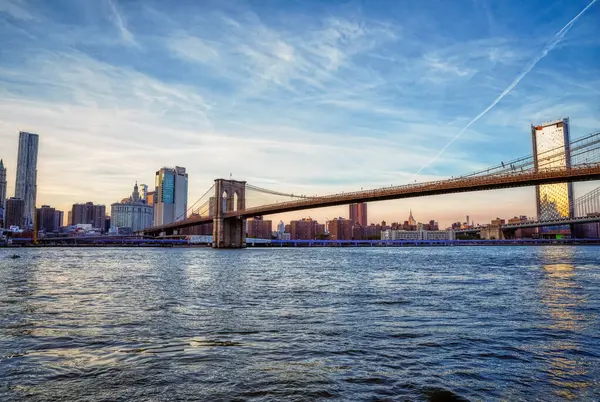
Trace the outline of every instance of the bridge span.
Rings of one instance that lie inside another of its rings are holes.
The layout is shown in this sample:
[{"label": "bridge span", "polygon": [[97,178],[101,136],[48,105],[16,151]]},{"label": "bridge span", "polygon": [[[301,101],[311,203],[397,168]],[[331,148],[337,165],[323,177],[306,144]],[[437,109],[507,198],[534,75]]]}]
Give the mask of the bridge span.
[{"label": "bridge span", "polygon": [[215,180],[215,192],[213,202],[213,213],[205,216],[195,216],[169,224],[145,229],[144,233],[150,235],[168,235],[175,234],[181,229],[209,223],[213,223],[213,247],[245,247],[244,221],[249,217],[357,203],[468,192],[530,186],[554,183],[600,180],[600,163],[583,163],[578,165],[565,168],[549,168],[476,176],[466,176],[445,180],[419,183],[368,190],[299,199],[292,201],[245,208],[245,194],[246,182],[242,181],[219,179]]}]

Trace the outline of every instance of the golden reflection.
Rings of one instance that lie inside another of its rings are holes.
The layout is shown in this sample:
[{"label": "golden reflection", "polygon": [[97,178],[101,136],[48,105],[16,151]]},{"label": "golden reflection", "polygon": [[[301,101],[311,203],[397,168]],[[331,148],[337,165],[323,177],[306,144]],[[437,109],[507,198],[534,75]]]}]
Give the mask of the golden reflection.
[{"label": "golden reflection", "polygon": [[[541,282],[541,301],[546,308],[550,319],[549,330],[556,331],[581,332],[585,326],[585,314],[576,311],[588,301],[580,291],[581,287],[577,281],[577,269],[572,263],[574,252],[573,248],[544,248],[542,252],[542,259],[549,262],[543,266],[544,276]],[[578,399],[583,389],[590,387],[593,383],[587,378],[588,370],[581,362],[570,357],[580,348],[567,337],[563,339],[544,344],[541,353],[548,359],[549,365],[550,382],[560,389],[554,392],[557,396],[567,399]]]}]

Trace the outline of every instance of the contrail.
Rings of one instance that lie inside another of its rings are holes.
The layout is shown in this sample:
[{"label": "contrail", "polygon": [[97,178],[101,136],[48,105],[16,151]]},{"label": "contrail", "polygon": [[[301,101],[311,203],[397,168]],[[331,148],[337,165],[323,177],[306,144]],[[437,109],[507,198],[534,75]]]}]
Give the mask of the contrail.
[{"label": "contrail", "polygon": [[486,114],[508,94],[538,63],[542,59],[561,41],[574,24],[597,0],[592,0],[585,8],[570,21],[559,31],[555,35],[551,41],[546,45],[541,54],[529,63],[521,74],[517,76],[513,82],[486,108],[474,118],[464,127],[439,151],[437,155],[420,168],[416,173],[417,175],[424,169],[439,158],[451,144],[461,137],[463,133],[482,117]]}]

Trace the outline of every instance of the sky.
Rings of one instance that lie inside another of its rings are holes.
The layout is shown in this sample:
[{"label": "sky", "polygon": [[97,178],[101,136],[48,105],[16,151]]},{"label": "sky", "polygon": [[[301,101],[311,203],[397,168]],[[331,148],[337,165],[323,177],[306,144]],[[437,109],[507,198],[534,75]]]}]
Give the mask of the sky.
[{"label": "sky", "polygon": [[[262,187],[297,194],[323,194],[449,178],[531,154],[530,125],[569,116],[572,139],[600,130],[600,3],[587,0],[511,0],[335,1],[297,0],[227,1],[39,0],[0,0],[0,156],[8,170],[8,194],[13,195],[19,130],[40,134],[37,205],[48,204],[67,211],[73,203],[91,201],[108,205],[129,195],[135,181],[154,187],[154,174],[162,165],[187,167],[190,204],[204,193],[217,177],[232,177]],[[369,203],[369,221],[405,221],[411,208],[417,221],[437,220],[444,225],[470,217],[480,223],[493,218],[535,214],[534,188],[528,188]],[[348,217],[347,206],[275,215],[272,219]],[[576,197],[600,185],[596,182],[576,186]]]}]

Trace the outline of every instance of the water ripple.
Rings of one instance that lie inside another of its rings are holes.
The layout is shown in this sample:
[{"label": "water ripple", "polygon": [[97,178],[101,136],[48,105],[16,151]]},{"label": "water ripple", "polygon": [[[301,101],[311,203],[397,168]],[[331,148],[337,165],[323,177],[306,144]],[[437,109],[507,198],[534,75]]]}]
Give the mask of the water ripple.
[{"label": "water ripple", "polygon": [[359,248],[331,249],[252,249],[221,252],[208,249],[19,249],[20,259],[7,259],[10,250],[0,250],[0,401],[229,400],[413,400],[417,401],[600,400],[600,247],[554,247],[483,247],[395,249]]}]

